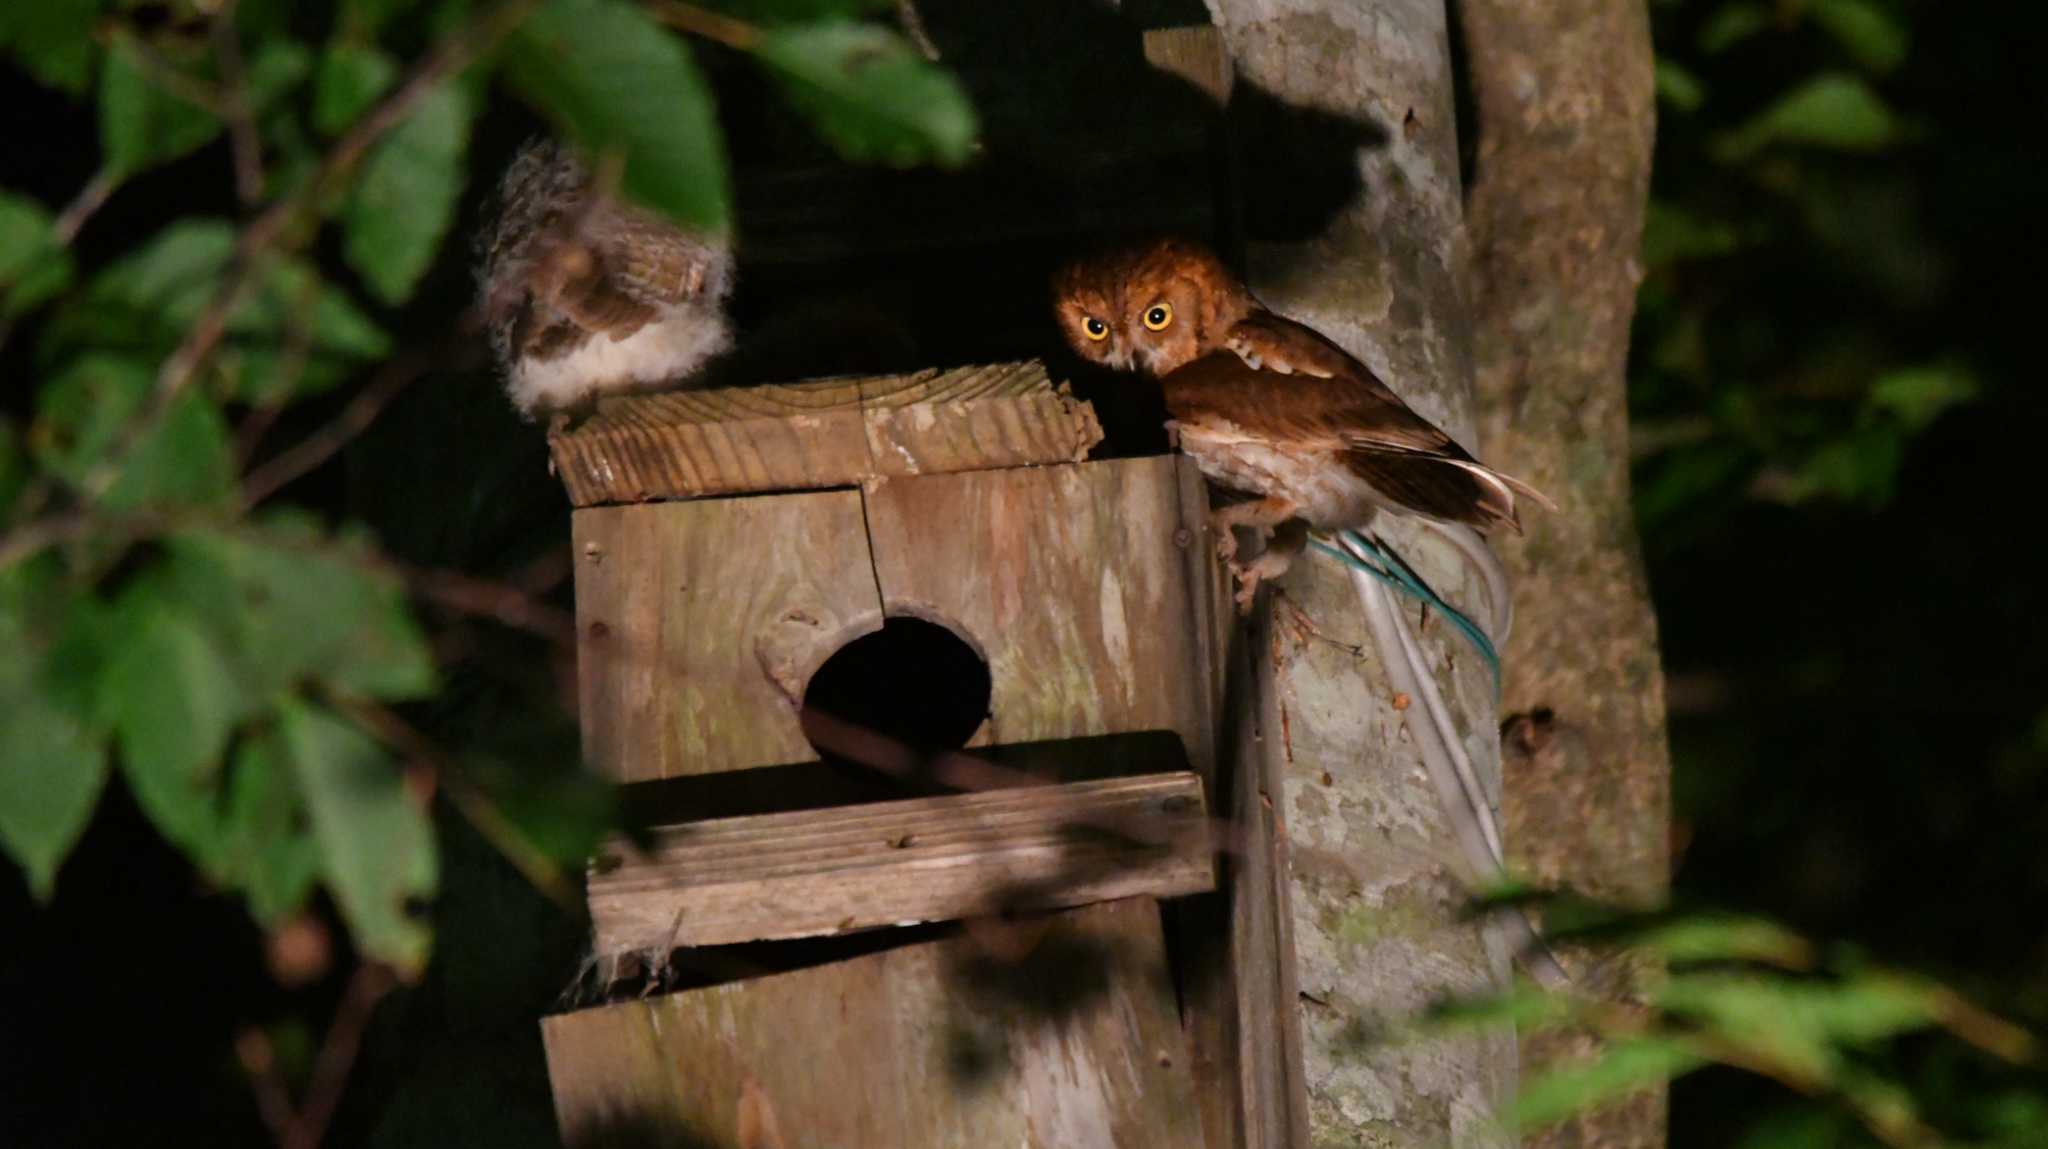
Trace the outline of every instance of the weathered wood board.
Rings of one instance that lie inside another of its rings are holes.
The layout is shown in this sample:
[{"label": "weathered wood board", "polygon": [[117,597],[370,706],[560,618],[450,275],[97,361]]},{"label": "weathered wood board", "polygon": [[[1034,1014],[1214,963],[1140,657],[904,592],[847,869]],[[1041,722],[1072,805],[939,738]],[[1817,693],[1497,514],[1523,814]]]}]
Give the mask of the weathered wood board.
[{"label": "weathered wood board", "polygon": [[[1013,961],[996,960],[967,935],[911,945],[829,965],[552,1017],[542,1023],[561,1136],[568,1149],[640,1149],[644,1146],[941,1149],[975,1146],[1035,1149],[1200,1149],[1202,1134],[1154,901],[1131,898],[1055,914],[1029,953]],[[772,1123],[777,1140],[761,1136]]]},{"label": "weathered wood board", "polygon": [[746,492],[802,490],[849,486],[878,477],[1078,461],[1103,437],[1090,406],[1053,384],[1041,362],[1025,361],[867,378],[831,379],[795,384],[679,391],[604,399],[594,417],[549,439],[553,461],[573,504],[580,507]]},{"label": "weathered wood board", "polygon": [[595,952],[603,955],[759,940],[809,937],[878,927],[1083,905],[1135,896],[1174,897],[1214,888],[1214,861],[1200,779],[1183,772],[979,792],[766,815],[715,819],[655,829],[644,851],[621,838],[605,847],[587,883]]},{"label": "weathered wood board", "polygon": [[836,491],[585,510],[573,516],[579,654],[579,702],[584,760],[592,769],[625,782],[810,759],[815,756],[799,727],[797,702],[809,674],[841,644],[882,625],[858,491]]},{"label": "weathered wood board", "polygon": [[1194,622],[1209,616],[1203,601],[1212,566],[1206,546],[1207,497],[1193,466],[1175,457],[1153,457],[1024,470],[984,471],[883,482],[868,493],[867,512],[876,574],[888,613],[917,616],[953,628],[989,660],[992,683],[991,717],[972,744],[1010,743],[1135,730],[1168,729],[1180,733],[1198,773],[1212,762],[1207,645]]}]

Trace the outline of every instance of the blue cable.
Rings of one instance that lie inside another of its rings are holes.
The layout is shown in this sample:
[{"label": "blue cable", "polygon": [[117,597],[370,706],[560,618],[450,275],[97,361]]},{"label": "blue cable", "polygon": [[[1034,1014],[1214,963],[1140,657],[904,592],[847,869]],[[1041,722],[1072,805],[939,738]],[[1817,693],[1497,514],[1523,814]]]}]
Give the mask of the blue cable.
[{"label": "blue cable", "polygon": [[1408,566],[1388,549],[1357,531],[1341,531],[1340,535],[1371,557],[1380,565],[1362,560],[1343,548],[1330,545],[1318,538],[1310,538],[1311,545],[1352,568],[1366,572],[1437,610],[1465,635],[1489,666],[1498,692],[1502,673],[1499,655],[1489,637],[1472,619],[1449,604],[1419,579]]}]

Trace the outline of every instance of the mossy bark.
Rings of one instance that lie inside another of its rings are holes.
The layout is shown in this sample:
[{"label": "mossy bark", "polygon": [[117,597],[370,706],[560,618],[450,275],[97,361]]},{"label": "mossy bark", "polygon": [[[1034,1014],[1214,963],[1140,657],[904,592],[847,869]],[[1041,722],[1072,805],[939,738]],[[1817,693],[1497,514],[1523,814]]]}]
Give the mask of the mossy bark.
[{"label": "mossy bark", "polygon": [[[1259,730],[1288,859],[1286,879],[1303,1045],[1308,1127],[1294,1136],[1313,1146],[1431,1147],[1501,1145],[1493,1118],[1513,1087],[1516,1052],[1507,1033],[1420,1042],[1394,1039],[1394,1030],[1441,997],[1489,992],[1507,978],[1506,954],[1460,913],[1471,893],[1458,878],[1457,844],[1404,726],[1407,699],[1393,695],[1345,569],[1311,553],[1282,580],[1269,626],[1256,628],[1253,657],[1269,660],[1271,691]],[[1274,221],[1257,215],[1263,193],[1250,195],[1247,256],[1253,289],[1271,307],[1318,329],[1380,372],[1420,411],[1469,444],[1474,442],[1470,331],[1462,298],[1463,236],[1449,25],[1442,0],[1211,0],[1238,67],[1238,105],[1269,97],[1299,121],[1338,121],[1355,131],[1301,131],[1286,143],[1349,140],[1333,170],[1350,176],[1351,192],[1306,239],[1274,239]],[[1422,629],[1428,657],[1468,750],[1492,786],[1498,783],[1497,715],[1489,671],[1438,618]],[[1380,529],[1451,601],[1482,602],[1483,589],[1449,549],[1397,522]],[[1286,179],[1265,163],[1246,161],[1246,181]],[[1325,156],[1279,156],[1332,169]]]},{"label": "mossy bark", "polygon": [[[1505,807],[1512,863],[1539,879],[1639,901],[1665,889],[1669,792],[1655,636],[1629,507],[1624,372],[1651,139],[1650,52],[1642,0],[1573,0],[1541,5],[1475,0],[1457,3],[1477,102],[1478,170],[1469,198],[1459,179],[1450,15],[1443,0],[1208,0],[1246,86],[1291,108],[1360,125],[1356,193],[1305,240],[1261,243],[1262,219],[1246,220],[1252,286],[1269,305],[1316,327],[1379,371],[1413,406],[1493,463],[1556,496],[1560,513],[1532,512],[1526,540],[1495,541],[1516,579],[1517,620],[1502,708],[1484,668],[1439,621],[1428,622],[1423,639],[1474,762],[1498,785],[1503,726],[1507,732]],[[1453,876],[1455,846],[1370,644],[1348,578],[1326,561],[1305,559],[1285,581],[1254,656],[1270,660],[1277,703],[1261,734],[1281,790],[1270,795],[1284,829],[1313,1146],[1463,1146],[1498,1143],[1489,1119],[1514,1087],[1518,1058],[1505,1035],[1422,1044],[1379,1041],[1388,1026],[1443,995],[1483,990],[1504,978],[1503,955],[1457,914],[1467,893]],[[1663,1100],[1654,1095],[1545,1134],[1543,1145],[1661,1145]],[[1484,591],[1447,549],[1394,523],[1384,532],[1452,602],[1479,603]],[[1565,1042],[1530,1046],[1531,1063],[1584,1050]]]},{"label": "mossy bark", "polygon": [[[1526,537],[1499,547],[1517,585],[1518,620],[1506,657],[1505,809],[1512,862],[1537,881],[1624,903],[1655,903],[1667,890],[1670,793],[1662,673],[1630,499],[1625,370],[1653,139],[1653,59],[1644,0],[1461,0],[1479,144],[1467,214],[1471,235],[1470,292],[1483,447],[1489,461],[1533,483],[1557,500],[1560,512],[1533,517]],[[1529,1140],[1531,1145],[1655,1147],[1665,1142],[1665,1099],[1660,1090],[1564,1123]],[[1590,1038],[1560,1035],[1524,1043],[1524,1074],[1592,1052]],[[1608,962],[1586,988],[1625,995],[1630,962]]]}]

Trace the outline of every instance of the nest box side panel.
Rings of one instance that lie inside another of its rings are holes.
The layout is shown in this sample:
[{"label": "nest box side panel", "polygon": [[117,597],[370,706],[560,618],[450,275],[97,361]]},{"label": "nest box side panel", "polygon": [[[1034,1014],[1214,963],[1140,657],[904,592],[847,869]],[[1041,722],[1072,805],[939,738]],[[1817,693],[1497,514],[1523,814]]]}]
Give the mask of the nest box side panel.
[{"label": "nest box side panel", "polygon": [[999,744],[1159,729],[1178,731],[1196,770],[1206,776],[1212,765],[1215,604],[1205,493],[1193,469],[1172,456],[893,479],[870,491],[868,505],[877,575],[889,613],[917,615],[953,627],[977,647],[991,665],[991,716],[974,743]]},{"label": "nest box side panel", "polygon": [[999,961],[972,937],[959,936],[897,948],[838,963],[551,1017],[542,1026],[563,1142],[579,1149],[624,1149],[653,1144],[701,1145],[884,1146],[918,1149],[993,1146],[1039,1149],[1201,1149],[1203,1137],[1168,972],[1156,902],[1139,897],[1049,916],[1026,954]]},{"label": "nest box side panel", "polygon": [[786,495],[581,509],[573,517],[579,656],[579,712],[586,763],[622,783],[804,760],[816,757],[797,722],[801,691],[811,672],[842,643],[881,626],[880,601],[871,566],[859,492],[828,491]]}]

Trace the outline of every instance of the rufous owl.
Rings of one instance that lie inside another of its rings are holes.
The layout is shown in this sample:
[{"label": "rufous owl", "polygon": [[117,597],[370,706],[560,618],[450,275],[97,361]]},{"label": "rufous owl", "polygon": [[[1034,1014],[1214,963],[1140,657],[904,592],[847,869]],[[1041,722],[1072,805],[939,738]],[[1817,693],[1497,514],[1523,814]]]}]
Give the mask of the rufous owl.
[{"label": "rufous owl", "polygon": [[[1367,366],[1311,328],[1266,309],[1212,251],[1192,241],[1168,238],[1073,264],[1054,277],[1054,304],[1058,321],[1076,354],[1094,362],[1159,378],[1175,440],[1211,481],[1256,497],[1215,511],[1217,548],[1239,580],[1238,602],[1248,605],[1259,581],[1282,574],[1304,543],[1307,529],[1359,529],[1380,509],[1486,529],[1504,526],[1519,531],[1517,495],[1548,503],[1528,485],[1484,466],[1441,430],[1413,411]],[[1253,528],[1273,541],[1254,562],[1238,565],[1233,527]]]},{"label": "rufous owl", "polygon": [[508,395],[523,416],[558,415],[589,408],[602,395],[688,386],[693,375],[732,344],[724,303],[733,282],[733,254],[725,236],[688,231],[650,211],[622,201],[595,185],[588,165],[566,145],[541,139],[525,146],[510,164],[499,189],[497,217],[481,243],[480,304]]}]

